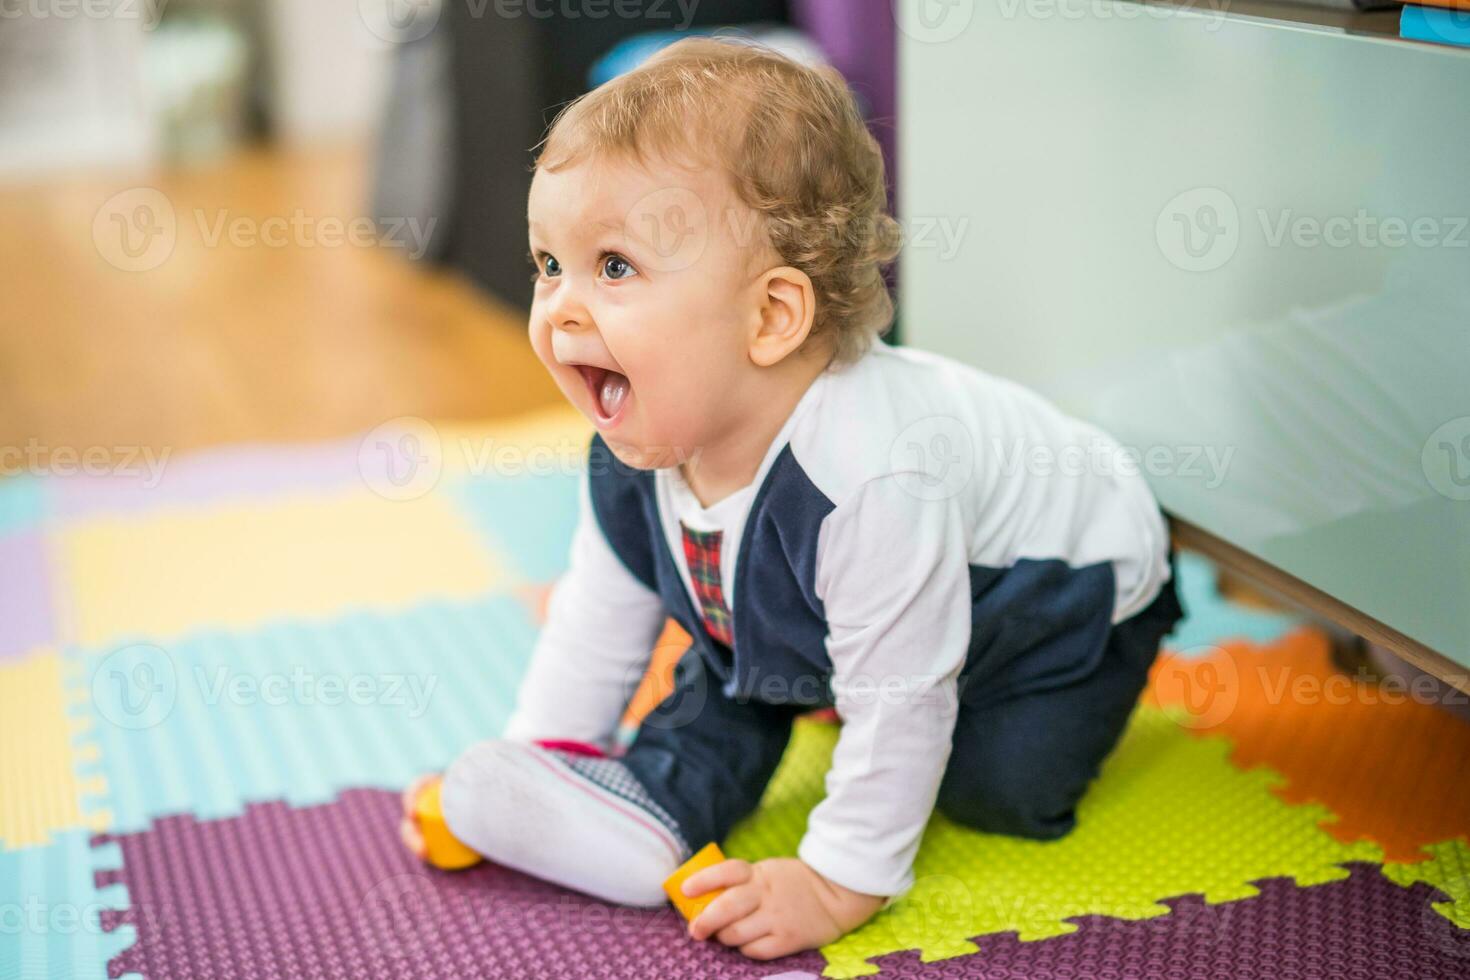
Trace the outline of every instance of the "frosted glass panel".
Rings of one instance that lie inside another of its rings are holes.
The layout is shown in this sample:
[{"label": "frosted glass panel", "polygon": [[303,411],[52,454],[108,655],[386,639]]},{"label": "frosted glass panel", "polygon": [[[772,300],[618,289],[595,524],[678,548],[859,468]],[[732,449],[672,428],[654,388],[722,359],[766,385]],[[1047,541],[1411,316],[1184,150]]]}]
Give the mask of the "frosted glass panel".
[{"label": "frosted glass panel", "polygon": [[1137,448],[1165,507],[1465,665],[1470,658],[1470,53],[1225,15],[1144,9],[1130,4],[981,0],[946,7],[968,17],[959,33],[908,24],[900,49],[901,212],[911,237],[901,267],[905,339],[1029,384]]}]

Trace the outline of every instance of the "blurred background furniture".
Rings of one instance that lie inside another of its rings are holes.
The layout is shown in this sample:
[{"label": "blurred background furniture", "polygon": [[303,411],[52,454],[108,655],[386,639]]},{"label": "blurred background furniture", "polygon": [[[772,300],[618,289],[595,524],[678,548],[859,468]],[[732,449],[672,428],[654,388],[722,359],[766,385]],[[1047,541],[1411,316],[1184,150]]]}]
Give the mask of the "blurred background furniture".
[{"label": "blurred background furniture", "polygon": [[[555,5],[546,5],[545,16],[473,17],[463,5],[449,4],[445,23],[451,43],[453,94],[452,206],[446,260],[511,306],[530,307],[532,269],[524,233],[526,200],[531,176],[532,149],[561,105],[587,90],[587,74],[594,61],[620,40],[639,33],[665,30],[682,23],[679,6],[672,4],[634,6],[634,17],[566,18]],[[786,0],[730,0],[721,4],[694,4],[689,26],[733,25],[789,21]]]},{"label": "blurred background furniture", "polygon": [[[781,30],[845,72],[892,162],[895,32],[887,0],[732,0],[713,5],[656,1],[603,7],[637,16],[568,16],[565,3],[469,4],[427,0],[177,0],[119,3],[76,7],[77,16],[0,16],[0,253],[11,289],[0,309],[0,445],[146,445],[181,450],[225,441],[313,439],[368,429],[395,415],[477,419],[557,401],[559,396],[524,340],[524,319],[530,293],[524,222],[532,150],[558,107],[590,87],[590,69],[626,40],[653,32]],[[117,263],[118,227],[142,218],[167,231],[167,254],[147,270]],[[376,218],[379,242],[328,247],[318,231]],[[294,229],[275,245],[232,240],[224,231],[237,222],[257,237],[268,222]]]},{"label": "blurred background furniture", "polygon": [[592,66],[619,42],[645,33],[790,24],[804,30],[848,78],[876,121],[874,129],[892,161],[894,45],[892,20],[885,0],[727,0],[721,3],[693,5],[687,25],[675,4],[634,6],[639,16],[596,19],[565,16],[549,5],[545,17],[471,17],[462,6],[450,5],[445,16],[451,48],[453,99],[452,202],[446,260],[509,304],[524,307],[530,304],[530,266],[522,230],[534,148],[561,105],[588,90]]},{"label": "blurred background furniture", "polygon": [[[1470,52],[1387,39],[1397,21],[1313,11],[1307,21],[1264,4],[1218,10],[1063,2],[1054,17],[1007,16],[995,5],[975,4],[970,19],[914,26],[900,33],[902,192],[906,212],[969,225],[953,254],[911,247],[905,254],[902,304],[909,340],[1037,388],[1146,455],[1141,467],[1176,524],[1177,537],[1267,587],[1463,688],[1470,664],[1470,243]],[[967,93],[958,106],[936,92]]]},{"label": "blurred background furniture", "polygon": [[589,89],[614,60],[608,56],[636,38],[663,42],[692,33],[778,33],[836,66],[849,79],[893,170],[896,44],[889,0],[727,0],[718,4],[642,3],[595,10],[561,4],[468,4],[426,0],[325,0],[303,5],[285,0],[178,0],[166,5],[135,3],[132,14],[100,18],[2,18],[0,30],[0,174],[35,174],[103,166],[143,173],[153,167],[208,163],[261,140],[293,148],[373,141],[369,209],[386,227],[408,217],[433,230],[417,257],[446,262],[516,309],[529,306],[530,290],[523,224],[534,147],[561,106]]}]

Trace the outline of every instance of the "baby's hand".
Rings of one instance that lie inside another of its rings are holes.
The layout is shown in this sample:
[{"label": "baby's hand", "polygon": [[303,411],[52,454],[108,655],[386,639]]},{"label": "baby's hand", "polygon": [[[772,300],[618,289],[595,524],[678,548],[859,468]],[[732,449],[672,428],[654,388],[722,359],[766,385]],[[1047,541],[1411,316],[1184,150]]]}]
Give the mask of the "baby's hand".
[{"label": "baby's hand", "polygon": [[689,934],[701,941],[711,937],[751,958],[765,961],[827,944],[863,924],[884,904],[885,898],[852,891],[829,881],[797,858],[775,858],[752,863],[731,859],[691,875],[683,884],[683,892],[691,898],[719,888],[727,889],[690,923]]},{"label": "baby's hand", "polygon": [[439,777],[432,775],[426,775],[418,779],[404,790],[402,797],[402,814],[400,824],[400,834],[403,844],[420,860],[427,860],[427,848],[416,815],[416,801],[421,791]]}]

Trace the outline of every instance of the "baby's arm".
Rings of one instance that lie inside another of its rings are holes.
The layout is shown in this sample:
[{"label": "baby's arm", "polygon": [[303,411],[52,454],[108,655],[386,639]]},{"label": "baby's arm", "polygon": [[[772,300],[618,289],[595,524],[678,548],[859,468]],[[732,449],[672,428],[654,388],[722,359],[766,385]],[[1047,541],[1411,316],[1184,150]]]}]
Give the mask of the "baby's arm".
[{"label": "baby's arm", "polygon": [[798,856],[829,879],[859,891],[892,897],[912,885],[912,866],[950,755],[958,704],[958,677],[970,646],[972,606],[966,532],[957,499],[917,497],[899,475],[870,480],[842,509],[819,564],[817,583],[829,620],[827,648],[833,667],[833,688],[842,730],[826,780],[827,797],[812,811]]},{"label": "baby's arm", "polygon": [[905,891],[912,882],[912,865],[949,757],[957,707],[957,678],[969,648],[971,601],[965,534],[956,501],[915,498],[891,475],[870,482],[828,517],[815,585],[827,613],[834,691],[843,726],[826,782],[828,796],[812,811],[797,861],[726,862],[690,878],[686,891],[728,887],[690,926],[697,939],[710,935],[761,959],[828,943],[865,921],[890,897]]},{"label": "baby's arm", "polygon": [[569,570],[551,588],[546,622],[538,637],[504,737],[517,740],[556,739],[586,742],[607,749],[626,705],[643,674],[667,616],[661,597],[638,580],[609,546],[592,508],[588,483],[584,477],[580,493],[580,514],[571,549]]}]

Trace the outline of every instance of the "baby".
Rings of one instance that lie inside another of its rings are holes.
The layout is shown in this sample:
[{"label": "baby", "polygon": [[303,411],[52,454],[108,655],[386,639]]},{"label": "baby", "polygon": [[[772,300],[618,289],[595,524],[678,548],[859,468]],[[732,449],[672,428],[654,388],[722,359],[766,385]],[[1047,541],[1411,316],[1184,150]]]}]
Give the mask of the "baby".
[{"label": "baby", "polygon": [[[944,357],[884,342],[893,311],[880,269],[896,254],[896,224],[886,215],[882,158],[840,76],[740,42],[688,38],[564,108],[541,147],[527,207],[535,281],[529,340],[565,395],[594,425],[569,569],[552,589],[546,621],[504,737],[471,746],[444,775],[442,809],[452,834],[491,860],[615,903],[660,905],[664,878],[707,841],[720,841],[757,806],[800,714],[832,706],[842,723],[822,802],[812,811],[795,857],[723,862],[688,879],[687,895],[724,889],[688,929],[763,960],[823,945],[857,927],[910,886],[920,838],[933,811],[979,830],[1048,840],[1070,832],[1079,799],[1121,734],[1163,637],[1179,617],[1166,527],[1146,486],[1109,438],[1021,387]],[[672,692],[619,754],[614,739],[620,717],[669,616],[694,638],[677,665]],[[423,840],[406,816],[403,836],[420,853]],[[1057,466],[1027,466],[1039,451],[1054,454]],[[957,268],[956,291],[977,285]]]}]

